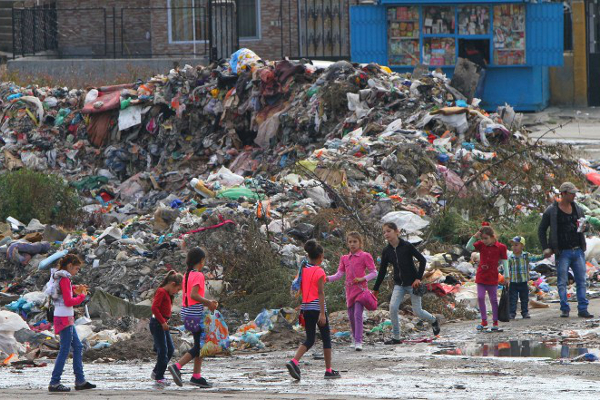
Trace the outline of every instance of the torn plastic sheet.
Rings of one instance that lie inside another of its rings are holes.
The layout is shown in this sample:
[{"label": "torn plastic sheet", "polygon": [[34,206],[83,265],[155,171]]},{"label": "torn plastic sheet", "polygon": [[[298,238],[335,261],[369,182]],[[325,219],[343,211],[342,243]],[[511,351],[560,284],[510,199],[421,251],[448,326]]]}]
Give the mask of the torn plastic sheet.
[{"label": "torn plastic sheet", "polygon": [[142,120],[142,106],[131,106],[123,110],[120,110],[119,115],[118,122],[119,130],[125,130],[137,125],[141,124]]}]

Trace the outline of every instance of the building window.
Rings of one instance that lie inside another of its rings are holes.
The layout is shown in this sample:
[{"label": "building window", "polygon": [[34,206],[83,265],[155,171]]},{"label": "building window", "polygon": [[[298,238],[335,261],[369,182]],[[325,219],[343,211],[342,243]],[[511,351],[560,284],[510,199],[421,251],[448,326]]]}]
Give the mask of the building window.
[{"label": "building window", "polygon": [[169,18],[170,42],[184,42],[203,41],[207,39],[208,22],[207,17],[206,0],[169,0],[168,4],[169,10]]},{"label": "building window", "polygon": [[[207,40],[208,28],[208,0],[168,0],[169,29],[170,43],[189,43],[194,41],[201,42]],[[260,39],[260,0],[238,0],[239,37],[243,39]],[[233,3],[233,0],[218,0],[213,2],[213,14],[218,6],[229,2]]]},{"label": "building window", "polygon": [[260,26],[259,22],[260,14],[260,0],[239,0],[238,3],[239,33],[240,38],[249,39],[256,38],[260,38]]}]

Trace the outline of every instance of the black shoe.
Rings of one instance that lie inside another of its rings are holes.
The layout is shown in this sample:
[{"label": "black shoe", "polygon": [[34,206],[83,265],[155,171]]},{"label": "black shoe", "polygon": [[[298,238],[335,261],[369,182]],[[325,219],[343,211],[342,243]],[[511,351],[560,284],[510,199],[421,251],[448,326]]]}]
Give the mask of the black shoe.
[{"label": "black shoe", "polygon": [[70,388],[65,386],[61,384],[56,384],[58,385],[49,385],[48,389],[50,393],[51,392],[70,392],[71,390]]},{"label": "black shoe", "polygon": [[75,390],[79,391],[80,390],[87,390],[96,388],[97,386],[86,381],[85,383],[81,384],[76,384],[75,386]]},{"label": "black shoe", "polygon": [[522,316],[523,319],[529,319],[531,318],[529,314],[530,313],[523,313]]},{"label": "black shoe", "polygon": [[569,311],[562,311],[560,317],[565,318],[569,318]]},{"label": "black shoe", "polygon": [[205,378],[201,377],[202,378],[196,378],[192,377],[190,380],[190,384],[194,385],[201,388],[211,388],[213,385],[207,382]]},{"label": "black shoe", "polygon": [[594,315],[590,314],[586,309],[586,311],[582,311],[578,312],[578,316],[582,318],[594,318]]},{"label": "black shoe", "polygon": [[436,336],[440,333],[441,329],[440,328],[438,319],[436,318],[434,322],[432,324],[432,328],[434,336]]},{"label": "black shoe", "polygon": [[288,370],[290,375],[296,380],[300,380],[301,378],[301,373],[300,368],[291,360],[285,364]]},{"label": "black shoe", "polygon": [[335,370],[330,371],[332,372],[325,372],[324,379],[337,379],[341,378],[341,376],[339,372]]},{"label": "black shoe", "polygon": [[173,380],[177,386],[183,387],[183,383],[181,377],[181,373],[179,369],[177,368],[175,364],[171,364],[168,368],[168,369],[172,376]]},{"label": "black shoe", "polygon": [[394,345],[401,344],[403,340],[392,338],[384,342],[385,345]]},{"label": "black shoe", "polygon": [[516,318],[516,314],[510,314],[510,320],[515,320]]}]

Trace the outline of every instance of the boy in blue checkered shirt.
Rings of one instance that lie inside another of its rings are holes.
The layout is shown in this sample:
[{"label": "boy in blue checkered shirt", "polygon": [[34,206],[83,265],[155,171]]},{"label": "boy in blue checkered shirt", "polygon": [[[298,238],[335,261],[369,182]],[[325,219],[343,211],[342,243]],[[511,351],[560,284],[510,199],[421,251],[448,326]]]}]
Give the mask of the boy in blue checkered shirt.
[{"label": "boy in blue checkered shirt", "polygon": [[530,279],[529,272],[529,263],[541,259],[542,257],[532,255],[524,251],[525,239],[520,236],[516,236],[511,240],[512,252],[508,259],[508,272],[507,276],[509,281],[510,319],[516,319],[517,303],[520,298],[521,304],[521,314],[524,319],[530,319],[528,308],[529,296],[529,287],[528,283]]}]

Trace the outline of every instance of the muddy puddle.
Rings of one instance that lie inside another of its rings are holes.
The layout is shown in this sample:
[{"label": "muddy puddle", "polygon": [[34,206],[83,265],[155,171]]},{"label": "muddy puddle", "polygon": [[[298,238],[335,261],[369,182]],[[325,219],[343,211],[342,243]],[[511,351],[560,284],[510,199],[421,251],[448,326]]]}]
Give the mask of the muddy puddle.
[{"label": "muddy puddle", "polygon": [[467,356],[490,357],[529,357],[559,359],[570,359],[587,353],[591,353],[600,356],[600,349],[596,348],[589,348],[583,345],[549,343],[527,340],[513,341],[509,341],[485,343],[473,343],[455,346],[451,345],[434,352],[433,354],[440,355]]}]

